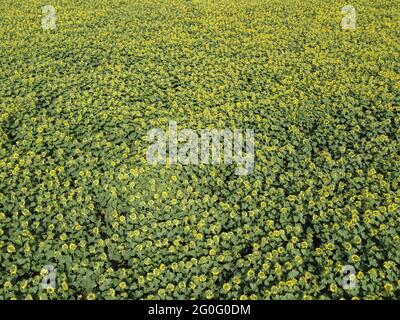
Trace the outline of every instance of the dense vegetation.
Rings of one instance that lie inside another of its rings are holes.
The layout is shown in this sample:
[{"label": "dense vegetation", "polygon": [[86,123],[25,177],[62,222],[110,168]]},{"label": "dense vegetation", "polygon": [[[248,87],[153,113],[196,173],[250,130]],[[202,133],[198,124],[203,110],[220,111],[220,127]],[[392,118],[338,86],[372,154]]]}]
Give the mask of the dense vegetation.
[{"label": "dense vegetation", "polygon": [[[399,0],[352,0],[357,13],[357,30],[341,30],[343,1],[321,0],[130,1],[118,0],[106,1],[48,0],[57,9],[57,30],[42,30],[41,25],[43,0],[0,1],[0,299],[149,299],[153,298],[252,299],[331,299],[348,298],[391,299],[400,297],[400,40]],[[153,166],[146,163],[147,133],[152,128],[166,128],[172,119],[184,128],[249,128],[255,131],[255,166],[252,175],[235,176],[235,166],[189,165]],[[342,289],[343,265],[355,266],[357,282],[353,289]],[[41,287],[46,264],[56,267],[56,288]]]}]

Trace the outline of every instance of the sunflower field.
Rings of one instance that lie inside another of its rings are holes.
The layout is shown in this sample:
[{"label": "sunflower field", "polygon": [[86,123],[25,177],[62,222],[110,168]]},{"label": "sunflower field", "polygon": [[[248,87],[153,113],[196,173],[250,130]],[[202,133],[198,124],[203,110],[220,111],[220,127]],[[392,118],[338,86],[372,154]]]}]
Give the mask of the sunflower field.
[{"label": "sunflower field", "polygon": [[[0,299],[400,299],[400,0],[192,0],[0,0]],[[145,158],[148,147],[147,132],[153,128],[166,128],[172,119],[182,128],[246,128],[254,130],[255,154],[253,173],[241,176],[235,175],[235,165],[149,165]],[[355,29],[342,28],[343,6],[354,6],[356,17]],[[44,5],[52,6],[55,12],[41,11]],[[52,28],[42,27],[50,20]]]}]

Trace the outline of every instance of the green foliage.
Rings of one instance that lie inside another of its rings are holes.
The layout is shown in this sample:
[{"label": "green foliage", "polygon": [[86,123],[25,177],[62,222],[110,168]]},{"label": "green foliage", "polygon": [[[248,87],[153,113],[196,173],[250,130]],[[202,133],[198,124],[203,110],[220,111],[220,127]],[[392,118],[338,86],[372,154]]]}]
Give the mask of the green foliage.
[{"label": "green foliage", "polygon": [[[345,31],[340,28],[342,1],[327,0],[157,1],[86,1],[56,0],[51,3],[57,10],[57,30],[40,29],[42,1],[0,1],[0,298],[5,299],[185,299],[337,299],[341,298],[390,299],[400,296],[400,188],[400,150],[399,1],[352,1],[357,11],[357,30]],[[171,119],[186,128],[249,128],[255,130],[255,166],[253,174],[239,177],[234,174],[235,166],[151,166],[146,163],[147,130],[167,127]],[[357,286],[349,291],[342,288],[341,267],[352,264],[357,272]],[[57,288],[41,289],[42,267],[51,264],[57,269]]]}]

